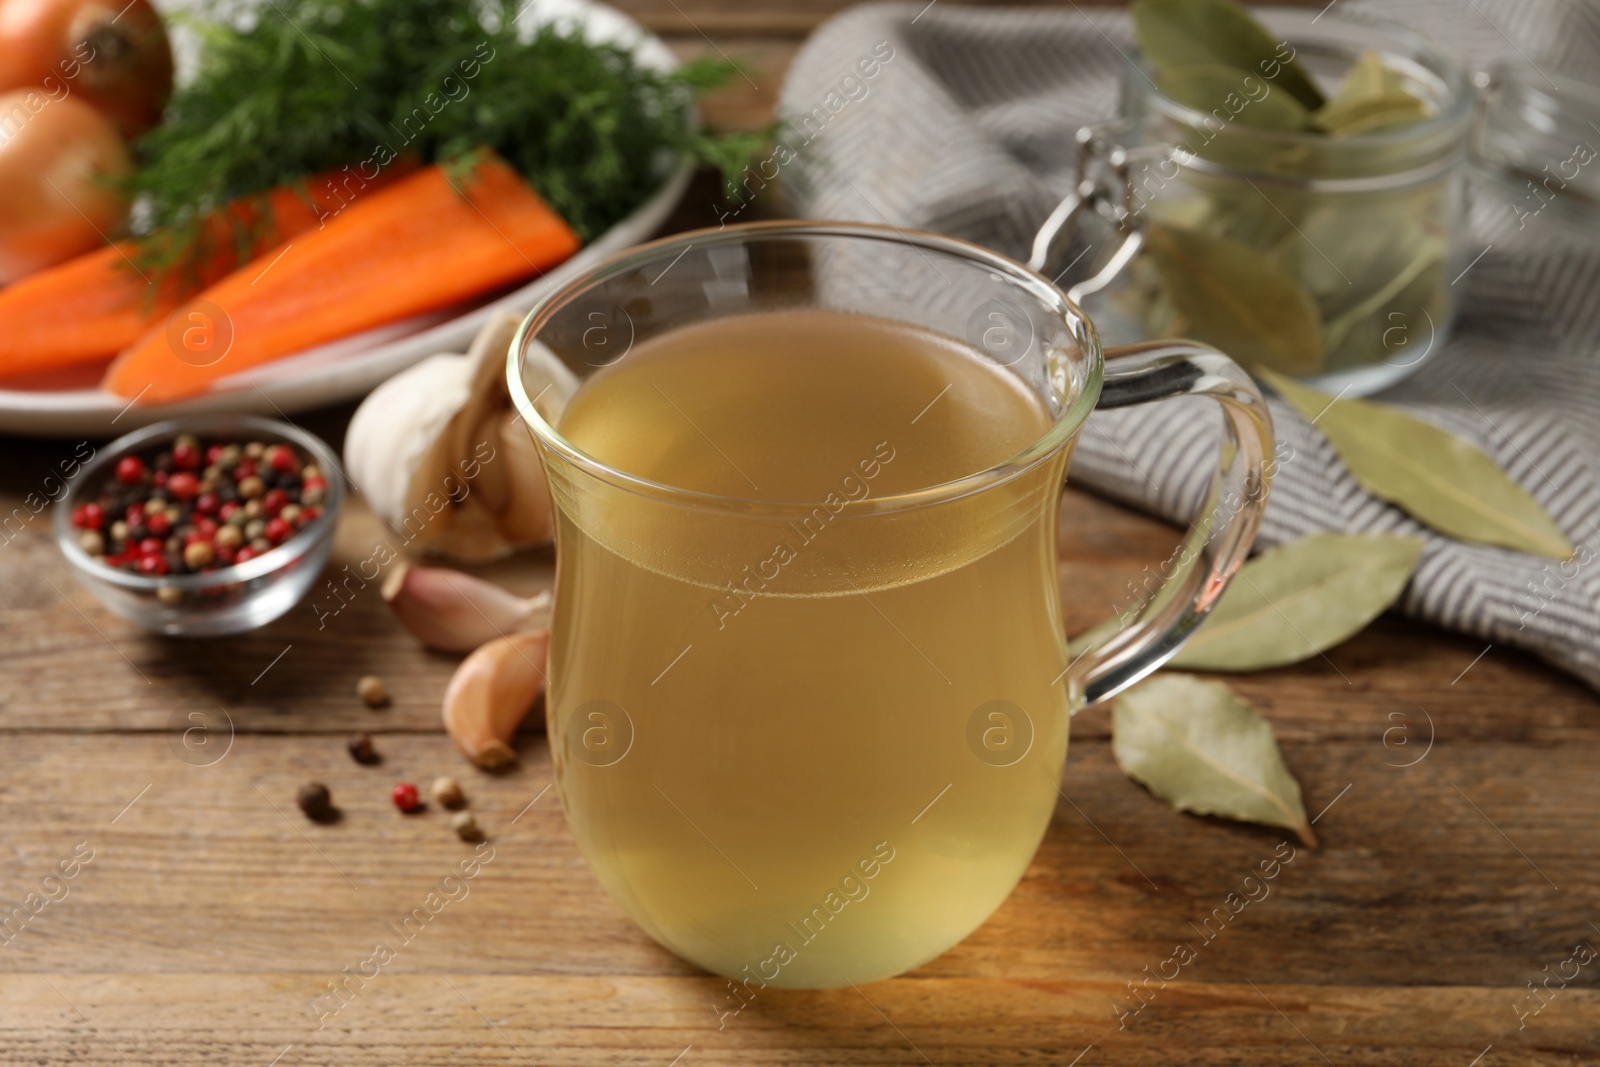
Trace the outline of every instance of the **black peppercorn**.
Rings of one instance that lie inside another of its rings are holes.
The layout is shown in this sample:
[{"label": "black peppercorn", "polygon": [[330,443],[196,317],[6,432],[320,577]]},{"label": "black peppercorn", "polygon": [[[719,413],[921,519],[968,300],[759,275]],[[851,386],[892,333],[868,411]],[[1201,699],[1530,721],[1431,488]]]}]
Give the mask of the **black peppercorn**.
[{"label": "black peppercorn", "polygon": [[380,762],[380,757],[374,747],[370,735],[364,732],[359,732],[351,735],[347,741],[347,749],[354,760],[362,764],[374,764]]},{"label": "black peppercorn", "polygon": [[312,782],[301,786],[297,792],[296,803],[309,819],[319,822],[328,821],[335,815],[336,811],[332,806],[330,792],[324,784]]}]

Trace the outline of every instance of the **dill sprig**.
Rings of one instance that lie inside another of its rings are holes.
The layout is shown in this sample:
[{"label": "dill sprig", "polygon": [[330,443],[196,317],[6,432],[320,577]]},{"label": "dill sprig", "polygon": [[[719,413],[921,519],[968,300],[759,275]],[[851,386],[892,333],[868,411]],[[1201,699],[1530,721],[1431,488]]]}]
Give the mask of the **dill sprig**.
[{"label": "dill sprig", "polygon": [[[213,13],[193,22],[202,42],[198,76],[174,95],[163,121],[136,146],[143,164],[126,184],[141,201],[139,265],[158,274],[192,268],[210,250],[203,219],[224,204],[302,180],[315,172],[410,154],[426,162],[450,162],[487,146],[505,157],[586,241],[632,212],[683,157],[718,167],[731,182],[760,146],[762,134],[709,135],[693,127],[691,106],[694,95],[725,80],[736,69],[724,62],[694,61],[669,74],[641,66],[624,46],[586,43],[572,28],[548,25],[518,32],[519,4],[506,0],[275,0],[241,16]],[[253,238],[248,223],[234,221],[234,236],[241,255]]]}]

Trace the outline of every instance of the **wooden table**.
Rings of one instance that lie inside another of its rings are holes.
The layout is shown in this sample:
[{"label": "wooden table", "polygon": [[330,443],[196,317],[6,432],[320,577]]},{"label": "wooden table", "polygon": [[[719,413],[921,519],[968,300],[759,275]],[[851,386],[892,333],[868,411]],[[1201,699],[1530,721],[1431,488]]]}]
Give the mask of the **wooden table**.
[{"label": "wooden table", "polygon": [[[46,512],[0,546],[0,922],[30,893],[56,897],[0,943],[0,1064],[512,1064],[1083,1064],[1424,1064],[1454,1067],[1600,1062],[1600,960],[1568,964],[1578,943],[1600,944],[1600,700],[1525,655],[1387,617],[1324,660],[1234,681],[1272,722],[1317,819],[1322,849],[1298,851],[1262,901],[1249,905],[1208,941],[1197,928],[1283,840],[1278,833],[1176,814],[1118,773],[1110,752],[1105,710],[1076,718],[1063,802],[1036,858],[1008,903],[966,942],[911,975],[855,990],[766,994],[721,1031],[715,1010],[724,986],[659,949],[608,900],[578,854],[553,793],[543,737],[524,735],[520,766],[498,777],[470,771],[440,732],[437,708],[454,659],[419,651],[368,586],[321,626],[309,604],[251,636],[205,643],[156,640],[107,614],[76,584],[50,542]],[[750,64],[753,81],[709,107],[713,119],[746,127],[763,121],[794,45],[833,1],[745,4],[636,0],[625,5],[690,53],[709,47],[701,32]],[[1063,501],[1062,566],[1070,628],[1084,629],[1124,600],[1125,583],[1170,553],[1177,531],[1072,490]],[[402,819],[387,801],[390,785],[459,774],[492,838],[493,861],[380,972],[341,1002],[329,994],[468,852],[438,813]],[[8,514],[76,443],[3,441],[0,510]],[[345,515],[333,567],[365,558],[385,532],[358,502]],[[326,781],[345,817],[333,827],[309,825],[292,806],[297,785]],[[485,569],[488,576],[529,593],[549,581],[545,552]],[[353,696],[358,676],[381,674],[396,698],[388,710],[368,711]],[[342,743],[352,730],[370,730],[386,760],[378,769],[353,764]],[[673,227],[709,221],[714,184],[700,182]],[[349,408],[309,414],[303,424],[338,444]],[[1154,978],[1183,942],[1197,955],[1168,985]],[[65,861],[76,876],[46,880]]]}]

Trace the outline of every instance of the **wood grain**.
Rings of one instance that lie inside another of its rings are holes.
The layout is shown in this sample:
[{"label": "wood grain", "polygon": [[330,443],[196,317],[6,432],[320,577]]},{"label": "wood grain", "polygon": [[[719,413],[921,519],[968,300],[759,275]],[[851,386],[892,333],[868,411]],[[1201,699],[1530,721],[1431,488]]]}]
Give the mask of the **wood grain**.
[{"label": "wood grain", "polygon": [[176,1064],[194,1063],[339,1065],[450,1064],[494,1065],[597,1064],[655,1067],[762,1063],[814,1067],[921,1064],[997,1067],[1110,1063],[1152,1067],[1220,1067],[1246,1062],[1298,1067],[1348,1064],[1463,1067],[1492,1048],[1479,1062],[1551,1065],[1593,1062],[1600,996],[1591,990],[1565,990],[1523,1034],[1509,1040],[1496,1024],[1517,990],[1461,987],[1373,988],[1218,983],[1165,991],[1147,1011],[1165,1013],[1119,1033],[1106,1008],[1119,989],[1104,983],[927,979],[874,984],[858,990],[765,994],[720,1032],[710,1006],[721,990],[711,979],[642,977],[564,978],[465,974],[384,975],[366,988],[323,1030],[307,1009],[316,981],[299,975],[160,975],[134,983],[112,976],[59,973],[0,978],[0,1037],[7,1063]]}]

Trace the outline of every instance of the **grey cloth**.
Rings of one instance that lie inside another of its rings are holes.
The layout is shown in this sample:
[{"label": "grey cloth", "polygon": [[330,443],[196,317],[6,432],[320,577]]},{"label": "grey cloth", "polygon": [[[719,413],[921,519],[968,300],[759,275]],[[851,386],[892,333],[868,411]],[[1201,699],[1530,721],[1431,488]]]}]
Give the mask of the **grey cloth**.
[{"label": "grey cloth", "polygon": [[[1402,532],[1426,537],[1426,548],[1400,610],[1484,641],[1529,649],[1600,689],[1600,243],[1540,223],[1519,230],[1514,214],[1491,186],[1475,190],[1467,242],[1490,249],[1458,283],[1461,312],[1453,337],[1413,377],[1375,397],[1476,443],[1539,500],[1580,550],[1566,563],[1440,537],[1359,488],[1320,433],[1281,402],[1271,403],[1278,434],[1294,454],[1278,471],[1258,546],[1278,545],[1318,530]],[[1116,115],[1122,55],[1134,47],[1126,14],[1107,10],[962,8],[941,2],[863,6],[840,15],[819,29],[796,57],[779,101],[786,121],[780,155],[796,215],[885,223],[951,234],[1026,260],[1034,231],[1072,184],[1073,132],[1082,124]],[[1179,401],[1092,415],[1071,468],[1073,482],[1177,522],[1191,519],[1211,473],[1220,421],[1211,405]],[[1407,24],[1478,68],[1500,57],[1528,58],[1542,69],[1600,82],[1600,4],[1570,0],[1413,0],[1372,8],[1373,14]]]}]

